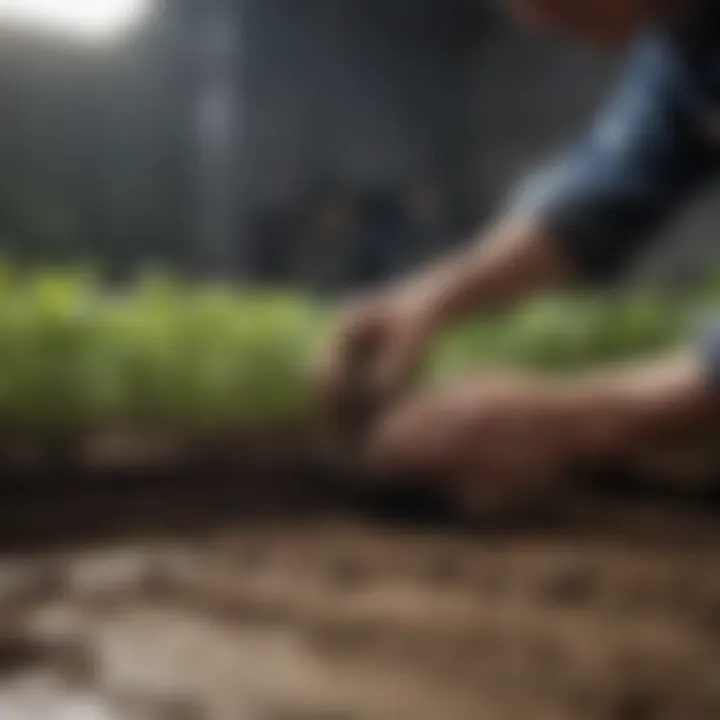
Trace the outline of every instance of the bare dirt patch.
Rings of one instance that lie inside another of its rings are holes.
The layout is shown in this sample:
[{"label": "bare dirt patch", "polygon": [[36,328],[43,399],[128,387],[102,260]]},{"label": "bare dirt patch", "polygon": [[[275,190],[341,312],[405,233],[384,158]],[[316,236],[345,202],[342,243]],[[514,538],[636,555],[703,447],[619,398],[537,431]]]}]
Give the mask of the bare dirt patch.
[{"label": "bare dirt patch", "polygon": [[324,513],[308,519],[238,520],[229,530],[188,534],[181,540],[118,540],[92,548],[7,556],[0,568],[0,717],[9,720],[239,720],[708,720],[720,717],[720,524],[712,514],[655,502],[578,502],[560,526],[502,532],[341,519]]}]

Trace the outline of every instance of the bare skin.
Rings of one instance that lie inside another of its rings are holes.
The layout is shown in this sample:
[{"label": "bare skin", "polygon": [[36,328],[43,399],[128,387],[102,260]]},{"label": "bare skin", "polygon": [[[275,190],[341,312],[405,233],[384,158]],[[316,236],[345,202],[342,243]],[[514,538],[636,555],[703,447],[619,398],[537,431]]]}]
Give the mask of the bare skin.
[{"label": "bare skin", "polygon": [[516,300],[538,291],[567,283],[573,278],[571,270],[555,246],[531,220],[508,220],[479,241],[426,270],[398,283],[383,293],[357,303],[342,317],[331,347],[322,357],[319,366],[320,385],[330,406],[342,395],[343,387],[352,382],[353,360],[369,345],[373,349],[370,373],[373,388],[381,395],[390,395],[406,381],[430,342],[440,330],[465,316]]},{"label": "bare skin", "polygon": [[415,396],[380,421],[370,444],[368,460],[375,472],[404,475],[415,472],[436,477],[449,484],[475,508],[492,509],[543,494],[578,464],[632,458],[637,447],[659,442],[660,447],[706,428],[720,418],[720,403],[707,395],[702,368],[690,352],[639,365],[609,369],[554,381],[526,374],[499,373],[467,378],[446,389]]},{"label": "bare skin", "polygon": [[[379,422],[368,446],[368,462],[381,474],[422,468],[494,505],[506,498],[530,493],[559,477],[576,460],[623,456],[635,441],[690,436],[719,419],[720,401],[707,392],[706,370],[697,356],[690,351],[638,366],[617,368],[552,382],[532,375],[501,373],[468,378],[452,387],[407,400]],[[343,319],[319,367],[320,384],[329,407],[336,408],[353,382],[357,357],[364,353],[373,391],[387,398],[403,387],[437,332],[465,316],[545,290],[574,282],[572,265],[540,223],[526,217],[504,220],[463,251],[353,307]],[[673,3],[641,0],[516,0],[513,4],[526,19],[575,33],[604,45],[621,42],[654,17],[672,10]]]}]

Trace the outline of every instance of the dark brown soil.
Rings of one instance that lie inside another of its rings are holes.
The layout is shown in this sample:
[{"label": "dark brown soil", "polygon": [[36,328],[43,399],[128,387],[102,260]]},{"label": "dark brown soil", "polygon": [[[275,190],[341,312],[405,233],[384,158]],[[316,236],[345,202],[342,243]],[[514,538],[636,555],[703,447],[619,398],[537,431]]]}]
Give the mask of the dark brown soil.
[{"label": "dark brown soil", "polygon": [[195,469],[184,476],[155,472],[130,479],[125,475],[8,478],[0,519],[6,551],[0,562],[0,719],[5,720],[508,720],[717,720],[720,716],[720,520],[709,495],[696,500],[584,493],[566,501],[557,515],[518,527],[462,527],[434,498],[399,496],[358,505],[358,497],[332,493],[325,483],[298,478],[283,482],[271,477],[253,488],[233,474],[200,476]]}]

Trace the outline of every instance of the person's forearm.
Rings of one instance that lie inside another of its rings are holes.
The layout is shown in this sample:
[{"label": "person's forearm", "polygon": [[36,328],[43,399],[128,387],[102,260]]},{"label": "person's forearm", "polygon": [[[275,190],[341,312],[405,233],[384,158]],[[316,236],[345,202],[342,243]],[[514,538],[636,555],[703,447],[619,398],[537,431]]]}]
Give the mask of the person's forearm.
[{"label": "person's forearm", "polygon": [[568,283],[572,278],[570,263],[563,256],[559,246],[546,236],[541,226],[532,220],[518,218],[503,221],[480,240],[454,253],[448,258],[423,273],[409,278],[403,285],[403,290],[420,297],[431,306],[431,310],[441,324],[450,323],[472,313],[517,300],[537,292]]},{"label": "person's forearm", "polygon": [[720,428],[720,395],[711,387],[706,366],[699,352],[688,350],[652,361],[592,373],[566,383],[565,388],[569,412],[576,415],[578,432],[575,442],[579,455],[603,457],[627,457],[643,447],[657,443],[658,448],[666,447],[665,443],[691,441]]}]

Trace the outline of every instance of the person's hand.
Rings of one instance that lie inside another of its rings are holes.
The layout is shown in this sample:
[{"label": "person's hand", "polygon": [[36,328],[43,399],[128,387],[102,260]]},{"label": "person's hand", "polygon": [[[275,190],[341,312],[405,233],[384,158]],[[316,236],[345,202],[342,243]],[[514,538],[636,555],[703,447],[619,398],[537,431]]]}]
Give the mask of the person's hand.
[{"label": "person's hand", "polygon": [[389,478],[409,476],[442,484],[469,510],[496,511],[533,502],[550,493],[564,481],[581,451],[591,453],[592,448],[606,442],[605,426],[596,422],[590,404],[584,402],[584,394],[572,392],[572,386],[520,374],[491,374],[412,398],[380,420],[369,442],[367,460],[372,472]]},{"label": "person's hand", "polygon": [[382,477],[415,476],[445,485],[470,510],[499,510],[536,501],[558,490],[576,467],[632,462],[643,448],[672,448],[720,426],[720,399],[708,386],[707,372],[702,359],[694,351],[620,367],[608,368],[568,378],[555,379],[519,373],[492,373],[410,398],[377,422],[367,447],[367,462],[371,471]]},{"label": "person's hand", "polygon": [[429,343],[441,328],[466,316],[482,312],[546,288],[567,282],[573,274],[559,244],[548,238],[542,225],[528,218],[509,218],[477,242],[434,263],[422,273],[413,276],[374,298],[357,304],[343,317],[328,349],[322,356],[318,374],[318,384],[325,402],[333,408],[343,404],[348,390],[356,392],[359,379],[365,390],[378,395],[382,403],[407,387],[407,383]]},{"label": "person's hand", "polygon": [[384,402],[397,395],[405,386],[420,361],[438,326],[432,304],[422,292],[396,291],[356,302],[342,315],[328,347],[321,356],[316,370],[318,385],[326,407],[334,409],[342,406],[353,393],[369,393],[376,399]]}]

